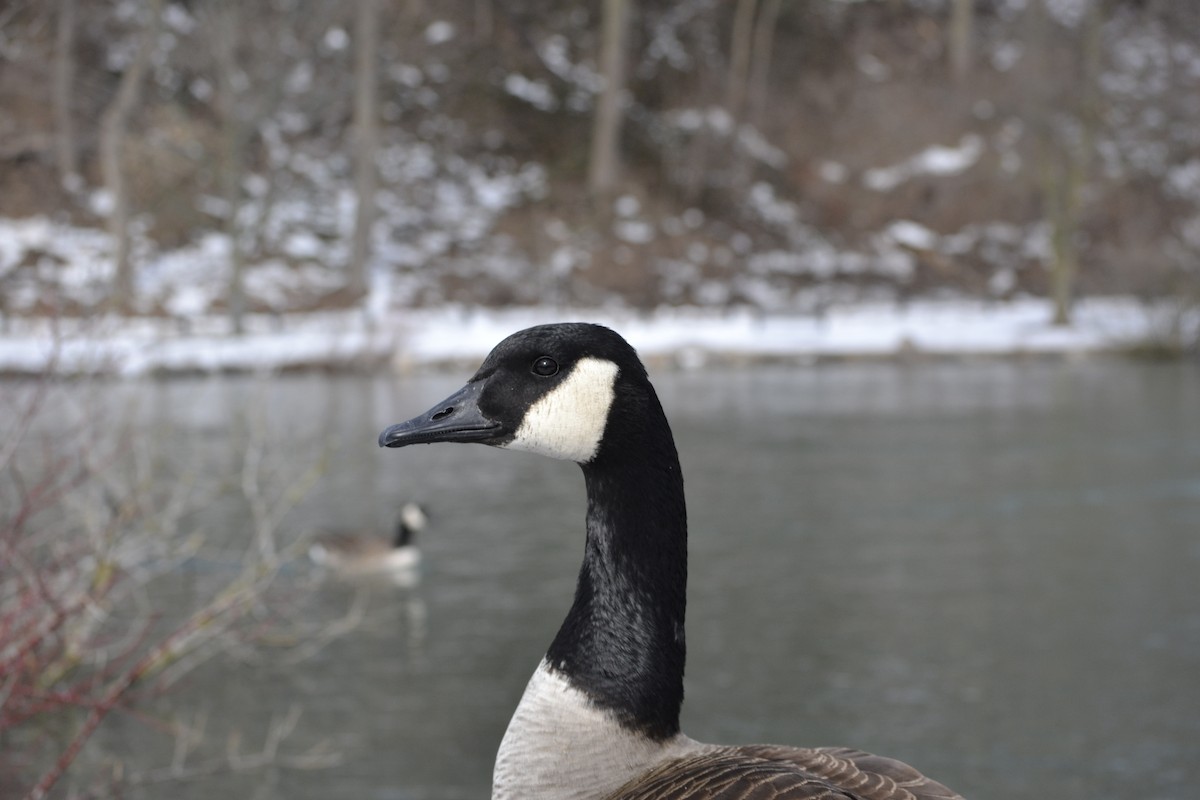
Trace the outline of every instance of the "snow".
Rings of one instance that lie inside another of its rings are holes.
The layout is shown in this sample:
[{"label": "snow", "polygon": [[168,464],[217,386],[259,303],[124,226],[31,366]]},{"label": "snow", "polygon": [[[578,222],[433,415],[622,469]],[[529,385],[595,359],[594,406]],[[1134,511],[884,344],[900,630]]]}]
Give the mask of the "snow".
[{"label": "snow", "polygon": [[564,319],[582,319],[605,324],[621,332],[645,356],[653,358],[681,358],[681,354],[701,352],[715,356],[793,358],[887,356],[914,350],[938,354],[1078,353],[1107,350],[1147,334],[1152,317],[1140,303],[1130,299],[1112,298],[1082,301],[1076,309],[1076,323],[1070,327],[1051,326],[1049,302],[1038,299],[1026,299],[1002,304],[968,300],[924,301],[903,305],[872,303],[831,308],[823,316],[765,315],[747,310],[718,312],[689,308],[661,308],[651,315],[628,311],[586,311],[527,309],[488,312],[447,309],[406,313],[396,352],[407,364],[479,359],[506,335],[525,326]]},{"label": "snow", "polygon": [[[710,307],[661,307],[652,313],[543,306],[491,311],[454,306],[411,309],[410,304],[434,305],[444,294],[436,276],[450,274],[464,283],[485,279],[521,290],[520,302],[551,302],[575,271],[587,267],[593,255],[557,217],[545,221],[545,260],[532,266],[494,226],[505,210],[544,195],[549,180],[544,166],[499,158],[476,162],[460,157],[439,158],[435,146],[416,138],[395,141],[378,154],[384,185],[376,197],[381,216],[372,230],[373,270],[370,293],[362,309],[302,314],[287,311],[341,287],[355,205],[344,161],[292,149],[278,130],[271,158],[321,190],[265,202],[261,176],[248,176],[251,198],[234,210],[218,198],[201,198],[202,209],[216,217],[235,214],[245,228],[259,228],[269,248],[246,264],[242,283],[251,307],[276,311],[246,316],[244,334],[234,336],[219,309],[228,284],[232,241],[222,233],[205,233],[177,249],[161,250],[134,229],[139,307],[148,317],[38,317],[48,309],[99,308],[113,278],[112,247],[107,233],[43,218],[0,221],[0,374],[110,374],[124,376],[179,372],[256,371],[308,367],[415,367],[478,360],[500,339],[521,327],[556,319],[589,319],[620,330],[649,357],[691,367],[715,360],[887,357],[915,352],[947,355],[1093,352],[1154,339],[1171,326],[1145,305],[1129,298],[1094,299],[1078,303],[1072,327],[1052,327],[1049,302],[1021,296],[1002,301],[931,299],[902,303],[857,286],[864,276],[884,276],[900,287],[914,276],[914,250],[955,256],[975,252],[992,268],[989,291],[1006,297],[1019,287],[1018,272],[1047,253],[1050,233],[1044,224],[975,223],[956,231],[936,232],[911,219],[898,219],[871,235],[861,250],[848,250],[805,222],[802,209],[765,180],[751,185],[744,203],[747,218],[776,235],[765,250],[744,232],[729,231],[723,241],[698,207],[657,221],[636,195],[622,195],[614,203],[615,262],[630,264],[639,247],[668,302],[710,303]],[[862,179],[882,192],[920,174],[946,175],[971,168],[982,152],[982,139],[967,135],[955,146],[929,147],[891,167],[867,171]],[[558,104],[550,85],[513,73],[504,78],[509,91],[529,103]],[[1200,163],[1193,159],[1169,174],[1170,187],[1182,200],[1200,193]],[[733,119],[711,109],[681,112],[676,124],[734,133]],[[776,158],[743,125],[738,140],[764,162]],[[548,46],[542,57],[573,71],[565,39]],[[831,183],[850,180],[851,170],[835,162],[823,162],[819,174]],[[1199,216],[1182,229],[1187,241],[1200,242]],[[410,67],[403,77],[419,85],[425,73]],[[106,194],[93,192],[93,205],[104,207]],[[675,239],[704,229],[694,242]]]},{"label": "snow", "polygon": [[1003,268],[994,272],[988,282],[988,290],[994,295],[1003,295],[1009,293],[1016,287],[1017,281],[1016,270],[1009,268]]},{"label": "snow", "polygon": [[978,161],[984,150],[982,138],[974,134],[964,135],[956,147],[937,145],[930,147],[894,166],[871,169],[864,172],[863,183],[867,188],[881,192],[891,191],[909,179],[921,175],[933,175],[942,176],[958,174],[967,170]]},{"label": "snow", "polygon": [[817,172],[820,178],[828,183],[837,184],[843,184],[847,180],[849,173],[849,169],[843,164],[833,161],[821,161],[817,168]]},{"label": "snow", "polygon": [[426,42],[433,45],[443,44],[452,40],[456,35],[456,28],[452,23],[442,20],[438,20],[430,24],[426,29],[424,34]]},{"label": "snow", "polygon": [[270,370],[313,365],[347,365],[363,359],[384,359],[392,352],[392,337],[372,328],[363,312],[311,314],[293,320],[285,315],[248,315],[246,335],[230,335],[227,320],[219,318],[196,318],[185,331],[169,320],[148,319],[127,321],[107,318],[83,320],[51,319],[11,321],[9,333],[0,336],[0,373],[111,374],[126,377],[154,373]]},{"label": "snow", "polygon": [[555,111],[558,107],[558,101],[552,89],[546,82],[539,80],[532,80],[518,73],[511,73],[504,79],[504,88],[507,93],[532,105],[539,110],[549,112]]},{"label": "snow", "polygon": [[639,213],[641,209],[641,203],[634,195],[623,195],[616,199],[613,205],[614,212],[619,216],[624,217],[631,217]]},{"label": "snow", "polygon": [[936,233],[918,223],[907,220],[898,220],[890,225],[886,232],[897,244],[917,250],[932,250],[938,245],[938,237]]},{"label": "snow", "polygon": [[685,109],[674,112],[667,117],[680,131],[690,134],[695,134],[706,128],[713,134],[721,138],[733,136],[737,147],[750,158],[778,170],[786,167],[788,162],[787,153],[772,144],[753,126],[744,124],[739,125],[726,108],[716,106],[699,109]]},{"label": "snow", "polygon": [[349,44],[350,39],[349,34],[343,29],[338,27],[334,27],[327,30],[323,40],[325,47],[332,51],[340,51],[346,48]]},{"label": "snow", "polygon": [[645,244],[653,241],[655,234],[654,226],[644,221],[638,220],[617,220],[613,226],[613,232],[619,240],[632,244]]},{"label": "snow", "polygon": [[[618,329],[646,358],[687,368],[722,359],[749,360],[768,358],[806,362],[821,358],[889,357],[916,352],[948,356],[1031,354],[1075,354],[1101,352],[1143,340],[1160,328],[1160,319],[1143,304],[1131,298],[1090,299],[1078,302],[1072,327],[1052,326],[1049,302],[1029,297],[1004,303],[969,300],[925,300],[902,305],[881,302],[829,306],[820,315],[770,314],[747,310],[716,311],[693,308],[661,308],[652,313],[617,309],[523,308],[488,310],[452,306],[419,310],[390,308],[386,293],[366,309],[298,315],[247,315],[245,335],[231,335],[225,317],[197,317],[185,325],[166,319],[116,320],[10,319],[0,337],[0,374],[91,373],[124,376],[180,372],[267,371],[308,366],[339,367],[407,368],[479,361],[500,339],[523,327],[552,321],[585,319]],[[374,292],[385,292],[384,282],[375,282]]]}]

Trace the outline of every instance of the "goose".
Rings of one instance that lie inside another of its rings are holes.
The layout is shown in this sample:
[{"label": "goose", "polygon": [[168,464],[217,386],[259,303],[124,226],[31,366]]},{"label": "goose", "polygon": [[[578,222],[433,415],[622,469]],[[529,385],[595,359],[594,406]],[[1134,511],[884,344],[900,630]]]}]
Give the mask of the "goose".
[{"label": "goose", "polygon": [[384,429],[378,445],[393,448],[435,442],[477,443],[573,461],[582,467],[587,496],[585,551],[572,606],[523,693],[500,744],[493,770],[492,800],[730,800],[737,798],[900,800],[962,800],[958,794],[899,761],[848,748],[704,744],[681,733],[679,719],[683,695],[687,558],[686,512],[681,469],[671,430],[645,369],[633,348],[613,330],[588,323],[562,323],[519,330],[496,345],[464,387],[422,415]]},{"label": "goose", "polygon": [[314,563],[344,574],[394,573],[412,572],[420,565],[421,553],[414,541],[415,535],[425,529],[428,519],[423,507],[414,502],[408,502],[401,509],[394,537],[391,541],[368,534],[330,534],[318,538],[309,549],[310,560]]}]

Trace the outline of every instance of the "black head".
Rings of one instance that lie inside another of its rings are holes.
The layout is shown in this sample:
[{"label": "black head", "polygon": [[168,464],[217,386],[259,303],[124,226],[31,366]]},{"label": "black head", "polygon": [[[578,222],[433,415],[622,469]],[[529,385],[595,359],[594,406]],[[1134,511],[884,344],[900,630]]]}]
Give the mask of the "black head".
[{"label": "black head", "polygon": [[614,331],[595,324],[565,323],[533,327],[514,333],[495,347],[465,387],[424,414],[386,429],[379,437],[379,445],[389,447],[444,441],[473,442],[534,452],[585,464],[598,452],[616,399],[654,394],[634,349]]}]

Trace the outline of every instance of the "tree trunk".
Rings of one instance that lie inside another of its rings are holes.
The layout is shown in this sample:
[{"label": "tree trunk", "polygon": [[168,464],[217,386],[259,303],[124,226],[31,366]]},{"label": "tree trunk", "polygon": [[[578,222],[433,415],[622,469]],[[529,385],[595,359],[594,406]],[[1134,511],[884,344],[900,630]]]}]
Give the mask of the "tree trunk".
[{"label": "tree trunk", "polygon": [[130,213],[128,193],[122,160],[122,148],[128,129],[130,119],[139,102],[142,88],[161,25],[161,0],[148,0],[149,19],[139,38],[139,42],[133,60],[122,76],[115,97],[103,114],[100,135],[100,147],[104,180],[111,202],[108,225],[113,241],[113,254],[115,271],[110,298],[111,305],[120,312],[129,313],[134,309],[134,274],[130,253],[129,220]]},{"label": "tree trunk", "polygon": [[1051,163],[1047,163],[1044,168],[1043,196],[1050,228],[1051,247],[1049,271],[1050,291],[1053,308],[1052,325],[1065,326],[1071,323],[1071,309],[1073,286],[1078,267],[1076,242],[1077,226],[1077,201],[1080,175],[1071,157],[1051,146],[1049,150]]},{"label": "tree trunk", "polygon": [[1102,0],[1090,3],[1085,13],[1080,47],[1078,103],[1075,110],[1079,133],[1077,142],[1063,144],[1054,188],[1047,192],[1050,197],[1053,252],[1051,271],[1051,293],[1054,306],[1053,325],[1067,325],[1071,324],[1071,309],[1077,276],[1080,268],[1078,240],[1082,214],[1084,189],[1089,177],[1096,132],[1100,122],[1099,93],[1097,89],[1101,64],[1102,27],[1105,5]]},{"label": "tree trunk", "polygon": [[971,70],[973,58],[973,33],[975,9],[973,0],[952,0],[951,16],[948,34],[948,51],[951,74],[957,84],[962,85],[966,80]]},{"label": "tree trunk", "polygon": [[478,43],[487,43],[491,41],[494,30],[494,25],[492,5],[492,0],[475,0],[473,20],[473,38]]},{"label": "tree trunk", "polygon": [[379,22],[378,0],[358,0],[356,21],[355,103],[354,107],[355,153],[356,164],[355,187],[357,203],[352,252],[347,283],[348,293],[356,300],[366,295],[368,282],[368,263],[371,247],[371,228],[376,216],[375,199],[377,187],[377,171],[376,158],[379,137],[377,77],[377,53]]},{"label": "tree trunk", "polygon": [[217,77],[217,106],[221,120],[219,183],[225,206],[224,231],[229,243],[229,266],[228,309],[234,335],[244,334],[245,297],[244,284],[245,259],[242,233],[239,226],[239,213],[241,206],[241,185],[243,174],[243,156],[244,126],[239,114],[236,80],[238,42],[241,23],[236,0],[224,0],[216,10],[216,35],[214,39]]},{"label": "tree trunk", "polygon": [[764,0],[754,27],[752,59],[748,88],[751,104],[749,120],[753,125],[759,126],[763,125],[766,102],[769,91],[769,79],[775,29],[781,9],[781,0]]},{"label": "tree trunk", "polygon": [[726,91],[725,108],[736,126],[742,115],[747,88],[753,36],[753,19],[758,0],[737,0],[730,42],[729,76]]},{"label": "tree trunk", "polygon": [[63,186],[73,191],[79,185],[78,166],[78,155],[72,110],[72,89],[75,78],[75,40],[77,0],[59,0],[53,73],[53,94],[52,101],[56,125],[56,157],[60,180]]},{"label": "tree trunk", "polygon": [[781,9],[781,0],[763,0],[753,26],[749,69],[745,90],[749,107],[743,111],[741,117],[734,117],[730,143],[729,162],[731,166],[730,185],[735,190],[740,189],[748,184],[753,174],[753,163],[738,143],[744,121],[755,127],[761,127],[765,120],[765,111],[769,89],[769,78],[775,28]]},{"label": "tree trunk", "polygon": [[[732,130],[736,131],[744,111],[753,38],[753,20],[759,0],[737,0],[729,42],[729,67],[724,86],[724,107]],[[697,203],[709,179],[711,154],[717,146],[717,132],[712,129],[707,108],[703,107],[708,98],[702,96],[699,125],[682,158],[681,183],[684,200],[690,204]],[[720,149],[728,153],[727,141]]]},{"label": "tree trunk", "polygon": [[603,25],[600,66],[604,82],[595,110],[589,161],[588,190],[594,201],[609,199],[619,182],[619,137],[623,115],[621,99],[625,86],[625,43],[630,13],[628,0],[604,0]]}]

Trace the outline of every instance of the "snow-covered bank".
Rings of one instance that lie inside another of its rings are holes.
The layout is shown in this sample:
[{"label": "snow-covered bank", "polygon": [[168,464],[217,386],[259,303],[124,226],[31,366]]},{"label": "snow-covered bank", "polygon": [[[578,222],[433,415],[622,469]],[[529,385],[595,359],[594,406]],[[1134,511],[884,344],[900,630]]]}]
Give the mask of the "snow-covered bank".
[{"label": "snow-covered bank", "polygon": [[[853,305],[832,308],[819,317],[762,315],[748,311],[717,312],[697,309],[661,309],[655,312],[537,308],[487,310],[452,307],[430,310],[354,311],[248,317],[246,334],[231,336],[225,318],[195,318],[184,331],[177,322],[150,319],[12,320],[0,338],[0,374],[109,374],[127,376],[162,373],[275,370],[302,368],[408,368],[477,360],[508,333],[531,324],[566,319],[595,321],[618,329],[648,358],[694,368],[711,360],[797,359],[881,357],[919,353],[945,355],[1072,354],[1111,351],[1162,338],[1163,315],[1130,298],[1106,298],[1080,302],[1072,327],[1053,327],[1049,302],[1033,298],[993,304],[965,300]],[[1194,312],[1187,325],[1200,325]]]},{"label": "snow-covered bank", "polygon": [[0,335],[0,374],[108,374],[131,377],[146,374],[278,370],[310,367],[351,368],[364,362],[387,363],[395,347],[394,328],[370,323],[362,311],[284,315],[246,315],[244,334],[233,335],[227,317],[191,317],[184,329],[177,320],[151,318],[23,319],[9,321],[8,329]]},{"label": "snow-covered bank", "polygon": [[763,315],[748,311],[722,313],[693,309],[661,309],[649,315],[631,311],[575,313],[547,310],[521,310],[459,314],[442,312],[434,317],[416,313],[409,318],[398,353],[413,364],[479,357],[505,335],[525,325],[565,318],[581,318],[618,328],[646,357],[677,357],[683,365],[702,363],[707,356],[759,358],[882,357],[917,352],[945,355],[1102,352],[1122,347],[1152,335],[1154,316],[1134,300],[1122,299],[1092,300],[1078,306],[1075,325],[1063,329],[1049,324],[1051,309],[1048,302],[1033,299],[1001,304],[989,304],[970,301],[921,301],[904,305],[870,304],[835,307],[820,317]]}]

